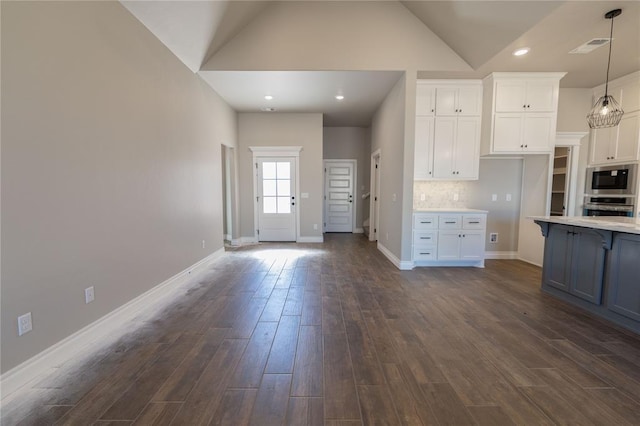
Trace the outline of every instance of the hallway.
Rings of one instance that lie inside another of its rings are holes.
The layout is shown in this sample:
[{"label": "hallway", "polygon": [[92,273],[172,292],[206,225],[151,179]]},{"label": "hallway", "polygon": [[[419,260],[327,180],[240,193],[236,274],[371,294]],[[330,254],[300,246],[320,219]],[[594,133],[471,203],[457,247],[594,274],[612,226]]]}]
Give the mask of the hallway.
[{"label": "hallway", "polygon": [[264,244],[232,249],[214,263],[184,295],[150,319],[145,318],[117,341],[80,362],[68,361],[2,410],[2,425],[167,425],[346,425],[509,424],[637,424],[640,414],[640,338],[608,326],[540,292],[540,269],[519,261],[487,261],[487,268],[423,268],[399,272],[364,236],[349,234],[325,234],[325,244]]}]

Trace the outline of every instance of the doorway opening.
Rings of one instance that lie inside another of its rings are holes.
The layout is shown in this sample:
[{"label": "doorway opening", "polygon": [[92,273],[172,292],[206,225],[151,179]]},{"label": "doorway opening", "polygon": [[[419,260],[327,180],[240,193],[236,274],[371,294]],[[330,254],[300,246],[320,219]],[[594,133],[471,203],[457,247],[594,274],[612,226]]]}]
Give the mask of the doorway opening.
[{"label": "doorway opening", "polygon": [[225,245],[238,245],[238,239],[233,237],[238,233],[233,231],[236,223],[235,210],[235,203],[237,198],[235,193],[236,189],[235,180],[235,148],[224,145],[221,145],[221,160],[222,182],[222,209],[223,239]]},{"label": "doorway opening", "polygon": [[369,241],[378,241],[379,225],[379,200],[380,196],[381,154],[380,148],[372,153],[371,158],[370,189],[371,187],[370,202]]}]

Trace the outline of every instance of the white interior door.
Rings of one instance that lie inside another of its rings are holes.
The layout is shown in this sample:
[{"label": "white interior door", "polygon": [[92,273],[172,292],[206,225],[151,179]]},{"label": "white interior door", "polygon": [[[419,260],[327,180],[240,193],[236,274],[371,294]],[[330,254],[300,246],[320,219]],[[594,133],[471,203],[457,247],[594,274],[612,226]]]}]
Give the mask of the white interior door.
[{"label": "white interior door", "polygon": [[276,158],[262,157],[257,159],[257,169],[258,235],[258,241],[296,241],[296,221],[295,210],[296,206],[295,191],[296,162],[295,158]]},{"label": "white interior door", "polygon": [[354,208],[354,163],[350,161],[325,161],[325,194],[324,198],[325,210],[325,232],[353,232]]}]

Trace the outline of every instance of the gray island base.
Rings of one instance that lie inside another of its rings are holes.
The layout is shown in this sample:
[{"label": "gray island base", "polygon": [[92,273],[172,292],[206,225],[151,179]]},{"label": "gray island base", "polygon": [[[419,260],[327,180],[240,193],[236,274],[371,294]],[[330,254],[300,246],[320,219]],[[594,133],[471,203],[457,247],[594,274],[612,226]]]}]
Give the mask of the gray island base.
[{"label": "gray island base", "polygon": [[640,219],[617,217],[548,217],[531,217],[541,228],[545,241],[542,280],[542,290],[547,293],[572,304],[579,306],[620,326],[640,334]]}]

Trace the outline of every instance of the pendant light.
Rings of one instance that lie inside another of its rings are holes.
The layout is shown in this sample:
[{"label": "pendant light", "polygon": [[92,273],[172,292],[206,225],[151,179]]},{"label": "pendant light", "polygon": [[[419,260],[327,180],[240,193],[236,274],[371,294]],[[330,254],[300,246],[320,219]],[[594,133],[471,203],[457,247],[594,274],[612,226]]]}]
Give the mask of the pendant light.
[{"label": "pendant light", "polygon": [[587,116],[587,120],[590,128],[595,129],[613,127],[618,125],[624,113],[624,111],[613,97],[608,94],[608,84],[612,45],[613,39],[613,19],[622,13],[621,9],[616,9],[610,11],[605,14],[605,19],[611,19],[611,26],[608,61],[604,96],[600,97],[594,105]]}]

